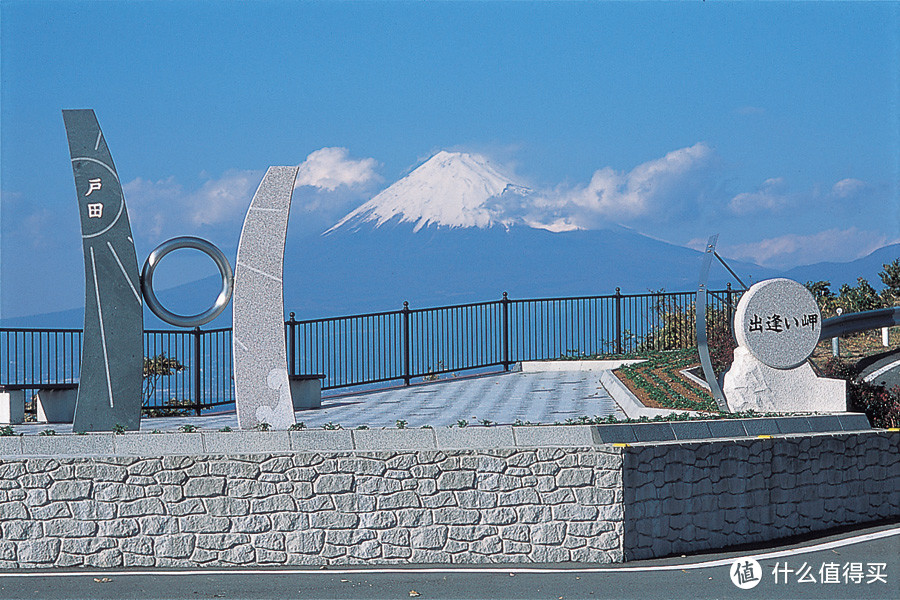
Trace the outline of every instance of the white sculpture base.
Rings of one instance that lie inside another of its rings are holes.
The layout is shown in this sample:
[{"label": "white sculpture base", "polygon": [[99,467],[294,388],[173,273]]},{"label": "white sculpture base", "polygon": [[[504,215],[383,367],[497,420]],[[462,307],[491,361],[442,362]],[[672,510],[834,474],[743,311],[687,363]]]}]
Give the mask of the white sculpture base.
[{"label": "white sculpture base", "polygon": [[4,425],[9,424],[20,424],[24,422],[24,415],[25,395],[24,390],[5,390],[0,392],[0,424]]},{"label": "white sculpture base", "polygon": [[77,389],[56,390],[43,389],[39,390],[36,396],[37,404],[37,421],[47,423],[73,423],[75,412],[77,396]]},{"label": "white sculpture base", "polygon": [[846,381],[818,377],[807,362],[790,369],[777,369],[764,364],[751,355],[747,349],[739,346],[734,351],[734,362],[724,377],[723,389],[729,409],[734,413],[751,410],[759,412],[845,412],[847,408],[846,391]]}]

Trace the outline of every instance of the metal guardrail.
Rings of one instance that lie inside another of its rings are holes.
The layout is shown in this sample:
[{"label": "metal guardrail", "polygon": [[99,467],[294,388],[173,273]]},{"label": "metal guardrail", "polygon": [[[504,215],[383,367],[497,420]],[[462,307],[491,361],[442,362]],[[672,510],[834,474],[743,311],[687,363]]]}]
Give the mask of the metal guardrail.
[{"label": "metal guardrail", "polygon": [[[285,323],[290,374],[324,374],[323,390],[392,382],[405,384],[462,371],[505,369],[520,361],[605,354],[624,354],[642,350],[686,348],[696,346],[694,292],[664,292],[622,295],[618,289],[611,295],[557,298],[511,299],[504,293],[500,300],[412,310],[406,302],[400,310],[312,320],[296,320],[293,312]],[[144,354],[146,358],[163,356],[186,368],[157,376],[147,390],[143,405],[145,412],[176,408],[197,413],[234,402],[232,374],[231,329],[150,330],[144,331]],[[0,384],[32,385],[35,390],[42,384],[77,382],[81,342],[80,329],[56,329],[0,328]],[[729,322],[740,292],[729,288],[707,293],[707,316]]]},{"label": "metal guardrail", "polygon": [[822,327],[819,340],[823,340],[836,337],[855,332],[886,327],[900,326],[900,307],[890,307],[886,308],[847,314],[829,318],[822,321]]}]

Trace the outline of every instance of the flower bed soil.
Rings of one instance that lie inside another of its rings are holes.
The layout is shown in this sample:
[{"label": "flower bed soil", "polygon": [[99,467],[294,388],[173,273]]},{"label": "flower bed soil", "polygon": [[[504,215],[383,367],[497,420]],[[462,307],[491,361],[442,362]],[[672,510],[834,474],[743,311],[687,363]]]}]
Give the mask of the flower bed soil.
[{"label": "flower bed soil", "polygon": [[695,382],[683,376],[680,371],[699,364],[699,358],[695,349],[655,353],[649,356],[646,362],[617,369],[614,373],[645,406],[652,408],[665,408],[719,413],[716,403],[709,392]]}]

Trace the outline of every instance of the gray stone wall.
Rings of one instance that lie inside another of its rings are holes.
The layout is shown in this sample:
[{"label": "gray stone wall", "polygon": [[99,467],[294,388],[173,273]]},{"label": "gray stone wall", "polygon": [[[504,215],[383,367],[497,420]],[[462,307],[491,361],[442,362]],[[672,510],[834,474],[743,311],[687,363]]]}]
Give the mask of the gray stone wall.
[{"label": "gray stone wall", "polygon": [[294,452],[269,454],[168,456],[157,458],[110,456],[0,459],[0,568],[237,565],[293,565],[353,563],[604,562],[623,560],[622,449],[605,446],[588,448],[526,448],[483,450],[437,450],[350,452]]},{"label": "gray stone wall", "polygon": [[625,522],[624,544],[626,560],[697,551],[773,539],[900,516],[900,433],[882,431],[862,434],[837,434],[687,443],[663,443],[628,447],[624,460]]},{"label": "gray stone wall", "polygon": [[388,430],[42,436],[0,437],[0,568],[153,566],[302,565],[355,563],[610,562],[706,550],[900,516],[900,432],[877,431],[718,440],[644,443],[618,446],[601,443],[595,427],[571,426]]}]

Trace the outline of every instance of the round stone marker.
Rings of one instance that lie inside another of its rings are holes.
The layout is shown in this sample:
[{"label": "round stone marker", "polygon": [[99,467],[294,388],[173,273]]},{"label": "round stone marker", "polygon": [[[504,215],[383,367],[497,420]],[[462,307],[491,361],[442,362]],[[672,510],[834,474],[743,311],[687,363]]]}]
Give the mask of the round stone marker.
[{"label": "round stone marker", "polygon": [[738,304],[735,315],[735,336],[739,344],[744,347],[759,361],[773,368],[788,369],[800,365],[812,354],[819,339],[821,328],[821,314],[813,296],[805,286],[789,279],[777,278],[756,283],[745,292]]}]

